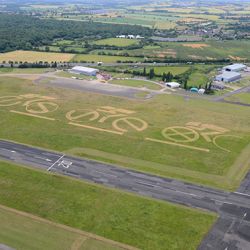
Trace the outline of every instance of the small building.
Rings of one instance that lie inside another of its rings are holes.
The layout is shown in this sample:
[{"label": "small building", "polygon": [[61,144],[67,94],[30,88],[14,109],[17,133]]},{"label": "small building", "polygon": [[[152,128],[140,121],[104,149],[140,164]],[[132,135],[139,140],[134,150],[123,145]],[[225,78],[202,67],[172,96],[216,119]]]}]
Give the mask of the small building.
[{"label": "small building", "polygon": [[133,35],[128,35],[127,38],[130,39],[134,39],[137,38]]},{"label": "small building", "polygon": [[224,71],[225,72],[221,72],[223,73],[217,76],[216,77],[216,81],[224,82],[226,83],[236,81],[240,79],[241,79],[241,74],[236,72]]},{"label": "small building", "polygon": [[221,90],[225,89],[225,86],[223,82],[219,82],[215,81],[217,82],[213,82],[211,86],[211,89],[214,90]]},{"label": "small building", "polygon": [[198,94],[202,94],[201,95],[205,94],[205,89],[202,88],[198,90]]},{"label": "small building", "polygon": [[225,71],[234,72],[239,72],[247,68],[247,66],[243,64],[233,64],[231,65],[226,66],[222,69]]},{"label": "small building", "polygon": [[91,76],[96,76],[96,75],[99,71],[98,69],[90,68],[88,67],[76,66],[69,70],[70,73],[77,74],[81,74]]},{"label": "small building", "polygon": [[194,87],[190,89],[191,92],[198,93],[199,91],[199,89],[195,87]]},{"label": "small building", "polygon": [[176,82],[169,82],[165,83],[165,86],[172,88],[179,88],[181,84],[180,84]]}]

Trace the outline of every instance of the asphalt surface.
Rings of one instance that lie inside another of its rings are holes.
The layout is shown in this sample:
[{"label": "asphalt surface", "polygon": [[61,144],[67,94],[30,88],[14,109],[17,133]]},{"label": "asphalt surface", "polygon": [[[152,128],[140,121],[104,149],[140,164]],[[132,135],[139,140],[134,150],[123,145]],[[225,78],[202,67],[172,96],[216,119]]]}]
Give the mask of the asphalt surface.
[{"label": "asphalt surface", "polygon": [[0,158],[8,161],[41,169],[55,173],[69,176],[89,182],[96,183],[115,188],[120,189],[140,195],[184,205],[195,208],[203,209],[218,213],[220,217],[209,233],[201,244],[199,249],[224,249],[242,249],[250,250],[250,244],[250,174],[246,177],[238,191],[233,193],[193,184],[187,183],[177,180],[155,176],[120,167],[81,158],[69,156],[59,153],[11,142],[0,140]]},{"label": "asphalt surface", "polygon": [[[106,95],[136,99],[146,99],[151,98],[156,95],[161,93],[163,92],[148,89],[146,88],[140,88],[132,87],[117,85],[106,83],[101,83],[96,81],[82,80],[72,79],[70,78],[58,77],[52,76],[55,78],[53,79],[49,79],[49,84],[43,83],[40,84],[63,88],[76,90],[86,92],[96,93]],[[39,84],[42,80],[47,78],[46,77],[42,75],[40,79],[35,81],[35,82]],[[140,93],[144,92],[143,91],[147,92],[149,94],[144,97],[140,97]]]}]

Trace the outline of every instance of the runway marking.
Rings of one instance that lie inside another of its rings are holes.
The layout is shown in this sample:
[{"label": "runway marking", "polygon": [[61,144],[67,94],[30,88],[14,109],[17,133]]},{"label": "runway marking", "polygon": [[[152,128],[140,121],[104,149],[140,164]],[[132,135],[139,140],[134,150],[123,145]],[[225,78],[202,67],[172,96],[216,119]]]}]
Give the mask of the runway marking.
[{"label": "runway marking", "polygon": [[196,197],[200,197],[201,199],[201,197],[195,194],[183,192],[183,191],[174,190],[175,192],[180,193],[187,195]]},{"label": "runway marking", "polygon": [[187,148],[201,151],[206,152],[210,152],[210,150],[205,148],[201,148],[193,146],[181,144],[176,143],[167,141],[160,140],[151,138],[145,138],[145,140],[150,141],[161,143],[166,144],[177,146]]},{"label": "runway marking", "polygon": [[248,194],[237,192],[233,192],[236,194],[240,194],[241,195],[250,197],[250,195]]},{"label": "runway marking", "polygon": [[55,164],[59,162],[65,155],[66,154],[63,155],[55,162],[46,170],[49,171],[53,168]]},{"label": "runway marking", "polygon": [[23,115],[34,117],[48,120],[53,121],[55,121],[55,119],[53,118],[46,117],[38,115],[28,113],[24,112],[17,111],[13,110],[10,110],[10,112],[18,114]]}]

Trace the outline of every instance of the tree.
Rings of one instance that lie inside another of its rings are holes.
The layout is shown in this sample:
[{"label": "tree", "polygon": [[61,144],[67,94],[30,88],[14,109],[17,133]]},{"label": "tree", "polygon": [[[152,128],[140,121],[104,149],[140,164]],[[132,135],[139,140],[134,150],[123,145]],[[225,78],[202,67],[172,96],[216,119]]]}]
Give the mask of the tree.
[{"label": "tree", "polygon": [[162,81],[164,81],[165,83],[166,79],[166,73],[164,72],[162,77]]},{"label": "tree", "polygon": [[146,76],[146,67],[144,67],[143,72],[143,76]]},{"label": "tree", "polygon": [[154,69],[152,69],[154,68],[150,69],[149,76],[150,79],[152,79],[155,75]]},{"label": "tree", "polygon": [[46,46],[45,49],[46,52],[49,52],[50,50],[49,46]]},{"label": "tree", "polygon": [[165,79],[167,82],[171,82],[173,80],[173,76],[171,72],[167,72],[169,73],[166,75]]},{"label": "tree", "polygon": [[187,80],[184,80],[183,85],[185,90],[187,90],[188,89]]}]

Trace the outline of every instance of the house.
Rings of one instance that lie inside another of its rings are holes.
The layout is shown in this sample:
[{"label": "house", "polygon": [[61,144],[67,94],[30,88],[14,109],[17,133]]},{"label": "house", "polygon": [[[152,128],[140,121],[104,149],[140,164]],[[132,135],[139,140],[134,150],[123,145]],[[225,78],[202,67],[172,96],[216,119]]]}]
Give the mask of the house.
[{"label": "house", "polygon": [[241,74],[236,72],[230,71],[223,71],[225,72],[221,72],[223,73],[217,76],[216,77],[216,81],[224,82],[226,83],[236,81],[240,79],[241,79]]},{"label": "house", "polygon": [[137,38],[133,35],[128,35],[127,38],[130,39],[134,39]]},{"label": "house", "polygon": [[76,66],[69,70],[70,73],[77,74],[81,74],[91,76],[96,76],[96,75],[99,71],[98,69],[90,68],[88,67]]},{"label": "house", "polygon": [[165,86],[172,88],[179,88],[181,84],[180,84],[176,82],[169,82],[165,83]]},{"label": "house", "polygon": [[234,72],[238,72],[243,70],[247,68],[247,66],[243,64],[234,64],[226,66],[222,69],[225,71]]}]

